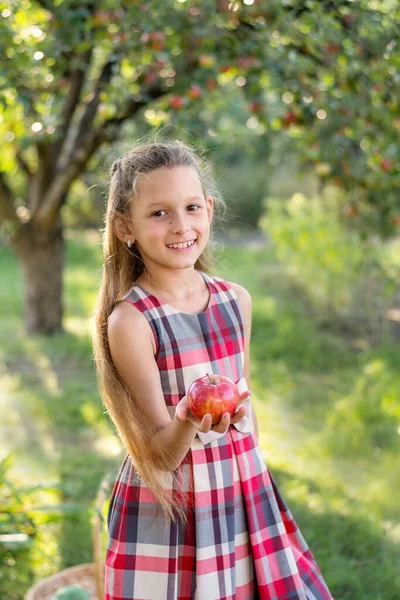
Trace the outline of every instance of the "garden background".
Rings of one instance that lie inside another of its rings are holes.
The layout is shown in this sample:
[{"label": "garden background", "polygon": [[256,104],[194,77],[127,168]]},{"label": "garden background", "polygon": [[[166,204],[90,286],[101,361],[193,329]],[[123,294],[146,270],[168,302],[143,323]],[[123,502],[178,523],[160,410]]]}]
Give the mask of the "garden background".
[{"label": "garden background", "polygon": [[91,537],[96,491],[105,472],[116,473],[123,458],[122,446],[98,396],[90,338],[91,319],[101,274],[101,234],[108,170],[114,159],[138,139],[181,139],[195,145],[214,165],[218,184],[229,206],[225,222],[215,224],[220,276],[244,285],[253,296],[251,381],[264,457],[318,562],[336,600],[394,600],[400,596],[400,352],[400,239],[399,72],[399,3],[394,0],[345,1],[249,0],[137,2],[131,1],[18,0],[0,3],[0,40],[5,53],[0,69],[0,390],[1,423],[0,470],[0,598],[21,600],[33,582],[70,566],[92,561]]}]

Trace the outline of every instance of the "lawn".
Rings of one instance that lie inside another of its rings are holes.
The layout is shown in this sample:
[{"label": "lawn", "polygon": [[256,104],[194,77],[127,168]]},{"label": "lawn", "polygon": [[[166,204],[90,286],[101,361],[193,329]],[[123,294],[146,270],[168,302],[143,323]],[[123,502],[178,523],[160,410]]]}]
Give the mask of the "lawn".
[{"label": "lawn", "polygon": [[[336,600],[394,600],[400,597],[400,497],[399,429],[400,347],[389,341],[375,348],[360,337],[355,338],[336,329],[319,329],[305,296],[293,282],[286,268],[276,260],[272,246],[261,248],[226,248],[220,251],[220,276],[244,285],[254,297],[251,357],[251,387],[260,429],[260,443],[268,465],[305,538],[316,557]],[[0,276],[0,356],[2,433],[1,456],[10,456],[6,477],[25,494],[25,504],[37,532],[33,544],[20,549],[0,547],[0,598],[21,600],[31,582],[60,568],[91,561],[91,525],[93,502],[101,476],[110,469],[117,470],[123,455],[114,429],[108,420],[98,396],[89,336],[89,323],[100,275],[101,251],[98,234],[69,234],[67,248],[65,333],[49,338],[42,336],[27,337],[23,330],[21,273],[12,254],[2,246],[2,266]],[[41,483],[49,488],[30,495],[28,488]],[[47,510],[37,510],[37,503],[48,506]]]}]

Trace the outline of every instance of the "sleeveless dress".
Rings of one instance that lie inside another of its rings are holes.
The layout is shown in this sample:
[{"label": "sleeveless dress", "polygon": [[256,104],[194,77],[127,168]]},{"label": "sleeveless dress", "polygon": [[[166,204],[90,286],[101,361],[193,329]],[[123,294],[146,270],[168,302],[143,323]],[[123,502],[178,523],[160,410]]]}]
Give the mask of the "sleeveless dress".
[{"label": "sleeveless dress", "polygon": [[[263,459],[256,435],[252,433],[242,433],[232,425],[225,435],[205,445],[196,436],[186,456],[176,471],[164,475],[169,489],[179,489],[186,508],[186,522],[167,520],[156,503],[154,497],[135,471],[129,457],[125,457],[113,488],[107,518],[109,535],[106,555],[105,578],[105,600],[333,600],[318,566],[276,485]],[[156,358],[166,405],[175,406],[184,395],[193,380],[208,373],[225,375],[236,382],[243,377],[244,355],[244,319],[236,294],[225,280],[200,272],[209,288],[209,303],[205,311],[198,314],[182,312],[161,301],[136,284],[124,298],[142,312],[148,320],[156,341]]]}]

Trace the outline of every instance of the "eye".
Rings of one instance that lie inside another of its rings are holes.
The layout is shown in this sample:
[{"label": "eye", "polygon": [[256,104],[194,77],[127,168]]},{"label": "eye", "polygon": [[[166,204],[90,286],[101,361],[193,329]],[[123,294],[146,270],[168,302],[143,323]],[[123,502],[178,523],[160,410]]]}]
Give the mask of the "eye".
[{"label": "eye", "polygon": [[162,213],[166,211],[160,210],[159,210],[155,212],[150,216],[154,216],[156,217],[160,216],[159,213]]},{"label": "eye", "polygon": [[196,212],[200,207],[198,205],[192,204],[193,205],[189,205],[188,208],[189,209],[194,207],[196,209],[193,211],[190,212]]}]

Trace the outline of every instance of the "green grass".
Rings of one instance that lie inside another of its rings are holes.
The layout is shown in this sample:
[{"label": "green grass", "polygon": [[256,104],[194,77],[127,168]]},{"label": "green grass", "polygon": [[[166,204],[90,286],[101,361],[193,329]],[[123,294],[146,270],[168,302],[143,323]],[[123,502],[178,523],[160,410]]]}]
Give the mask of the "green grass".
[{"label": "green grass", "polygon": [[[278,264],[271,248],[253,250],[231,247],[220,254],[221,276],[244,285],[253,295],[253,314],[251,357],[251,386],[260,428],[260,442],[266,462],[315,557],[336,600],[396,600],[400,587],[399,432],[400,348],[389,343],[372,349],[366,340],[342,336],[337,330],[317,329],[315,317],[298,287],[294,286],[285,268]],[[65,275],[66,293],[65,333],[48,338],[41,336],[27,337],[23,330],[21,273],[13,256],[2,247],[0,345],[2,437],[1,455],[11,454],[13,463],[8,476],[18,485],[42,483],[59,486],[59,491],[40,498],[44,503],[73,502],[82,509],[39,526],[33,547],[17,555],[10,550],[3,552],[0,564],[0,597],[20,600],[33,580],[61,568],[92,560],[90,534],[93,499],[103,472],[118,468],[122,455],[113,427],[106,418],[97,391],[89,337],[89,324],[100,274],[101,250],[97,236],[73,235],[68,242],[68,264]]]}]

